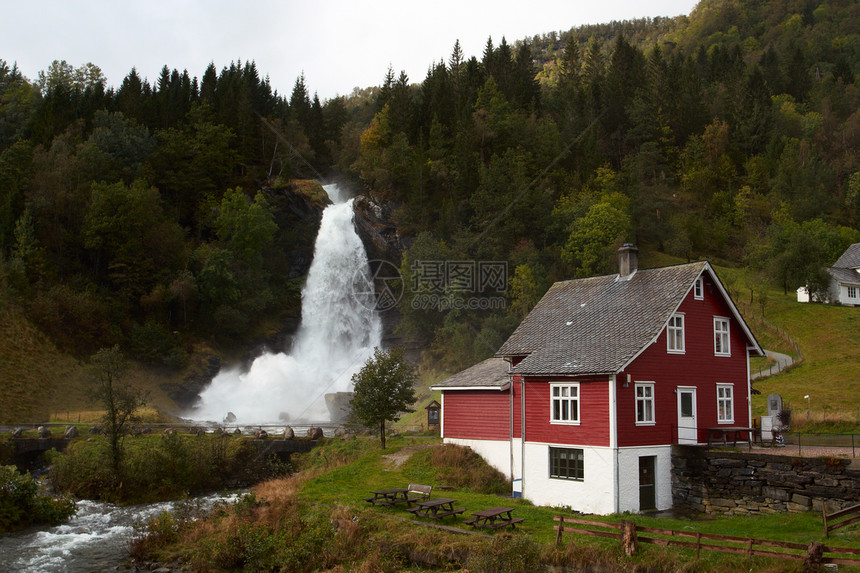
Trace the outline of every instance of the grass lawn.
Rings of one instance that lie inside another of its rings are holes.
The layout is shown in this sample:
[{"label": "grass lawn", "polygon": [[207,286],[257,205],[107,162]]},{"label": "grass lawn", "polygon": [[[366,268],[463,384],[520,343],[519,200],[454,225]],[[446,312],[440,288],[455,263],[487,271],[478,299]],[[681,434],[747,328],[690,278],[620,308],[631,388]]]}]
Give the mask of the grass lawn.
[{"label": "grass lawn", "polygon": [[[432,461],[434,449],[439,446],[439,439],[397,437],[388,440],[386,450],[380,450],[378,440],[364,438],[348,441],[331,441],[326,445],[300,457],[298,465],[314,476],[302,483],[297,492],[300,499],[318,504],[350,508],[360,519],[382,520],[389,527],[402,531],[409,530],[419,536],[430,529],[410,522],[435,523],[430,519],[414,518],[402,506],[386,507],[372,506],[363,500],[372,490],[393,487],[404,487],[411,482],[433,485],[432,497],[448,497],[458,500],[454,507],[467,509],[462,516],[442,519],[440,524],[462,528],[471,533],[474,529],[461,523],[472,512],[496,506],[515,507],[513,516],[526,518],[512,534],[527,536],[541,545],[545,554],[561,551],[555,547],[554,515],[579,515],[568,508],[535,506],[524,500],[481,492],[482,487],[457,484],[456,476],[466,470],[460,467],[437,467]],[[835,546],[860,547],[860,526],[849,527],[832,533],[829,539],[824,539],[820,514],[812,513],[719,517],[695,519],[637,515],[588,516],[593,519],[617,522],[623,518],[650,527],[802,543],[817,541]],[[632,561],[624,556],[617,541],[566,533],[561,547],[569,552],[571,543],[576,546],[577,559],[592,558],[618,565],[635,563],[652,566],[672,563],[691,571],[731,571],[738,570],[795,571],[793,562],[757,557],[750,561],[744,556],[705,551],[694,568],[686,568],[696,558],[693,550],[642,544]],[[407,460],[400,465],[395,464],[396,453],[413,450]],[[500,530],[490,535],[502,536],[508,533]]]}]

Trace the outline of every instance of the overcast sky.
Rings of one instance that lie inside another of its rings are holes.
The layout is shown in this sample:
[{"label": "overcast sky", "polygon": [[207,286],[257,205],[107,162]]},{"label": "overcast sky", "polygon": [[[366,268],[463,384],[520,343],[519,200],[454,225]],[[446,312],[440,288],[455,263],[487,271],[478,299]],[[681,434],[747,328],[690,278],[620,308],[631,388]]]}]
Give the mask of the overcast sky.
[{"label": "overcast sky", "polygon": [[422,82],[431,63],[449,58],[455,40],[459,39],[466,58],[481,55],[488,36],[497,46],[503,35],[510,43],[523,38],[582,25],[645,17],[688,15],[696,5],[696,0],[562,0],[512,1],[431,0],[419,3],[402,0],[246,0],[232,2],[225,0],[0,0],[0,59],[16,64],[25,76],[33,80],[55,60],[64,60],[76,67],[91,61],[102,69],[110,86],[117,87],[133,67],[153,83],[164,65],[200,78],[211,61],[219,71],[233,61],[255,60],[259,74],[269,76],[273,89],[288,97],[297,78],[303,71],[309,91],[318,93],[322,100],[351,93],[354,87],[380,85],[390,64],[397,75],[404,69],[412,82]]}]

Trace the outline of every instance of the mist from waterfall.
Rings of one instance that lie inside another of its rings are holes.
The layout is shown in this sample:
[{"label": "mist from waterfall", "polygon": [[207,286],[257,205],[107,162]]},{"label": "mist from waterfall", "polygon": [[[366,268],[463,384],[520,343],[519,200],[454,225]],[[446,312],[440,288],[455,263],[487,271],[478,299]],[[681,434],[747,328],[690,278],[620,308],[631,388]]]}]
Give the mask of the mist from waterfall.
[{"label": "mist from waterfall", "polygon": [[333,203],[324,210],[314,249],[314,256],[302,294],[302,320],[289,353],[265,353],[255,360],[247,371],[234,368],[221,371],[201,394],[198,404],[187,415],[191,419],[221,422],[230,411],[240,424],[324,421],[330,418],[325,402],[325,393],[351,391],[351,379],[381,342],[381,323],[374,306],[375,300],[366,251],[354,228],[352,199],[346,200],[337,185],[327,185],[325,189]]}]

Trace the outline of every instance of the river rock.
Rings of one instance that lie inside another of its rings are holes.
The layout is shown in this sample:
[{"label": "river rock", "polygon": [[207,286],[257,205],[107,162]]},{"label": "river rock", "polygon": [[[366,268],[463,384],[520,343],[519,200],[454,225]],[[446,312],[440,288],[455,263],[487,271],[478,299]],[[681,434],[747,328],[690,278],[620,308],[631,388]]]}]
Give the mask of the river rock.
[{"label": "river rock", "polygon": [[97,425],[94,425],[89,428],[88,433],[92,435],[99,435],[103,432],[101,427]]},{"label": "river rock", "polygon": [[167,428],[163,431],[163,435],[175,435],[177,434],[177,430],[174,428]]},{"label": "river rock", "polygon": [[256,439],[267,439],[268,437],[268,432],[265,430],[262,429],[255,431],[254,435]]},{"label": "river rock", "polygon": [[66,439],[70,439],[78,437],[79,433],[77,427],[73,425],[70,425],[65,428],[64,437]]},{"label": "river rock", "polygon": [[20,438],[21,436],[25,430],[25,428],[21,427],[16,427],[12,432],[11,437],[14,438]]},{"label": "river rock", "polygon": [[312,440],[316,440],[320,439],[324,436],[322,428],[316,427],[312,427],[308,429],[308,435]]},{"label": "river rock", "polygon": [[287,426],[284,430],[283,435],[283,439],[286,440],[290,440],[294,439],[295,435],[294,431],[291,427]]},{"label": "river rock", "polygon": [[40,438],[49,438],[51,437],[51,433],[50,429],[46,426],[39,426],[37,430],[37,432]]}]

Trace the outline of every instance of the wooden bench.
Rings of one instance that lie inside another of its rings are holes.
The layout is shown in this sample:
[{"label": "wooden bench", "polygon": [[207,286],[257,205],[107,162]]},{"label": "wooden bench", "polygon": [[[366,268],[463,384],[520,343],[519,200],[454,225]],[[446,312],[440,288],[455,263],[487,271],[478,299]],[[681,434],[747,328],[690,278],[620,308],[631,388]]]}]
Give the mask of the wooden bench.
[{"label": "wooden bench", "polygon": [[429,499],[432,490],[432,486],[412,483],[410,483],[407,488],[406,499],[407,503],[411,504],[411,503],[424,500]]}]

